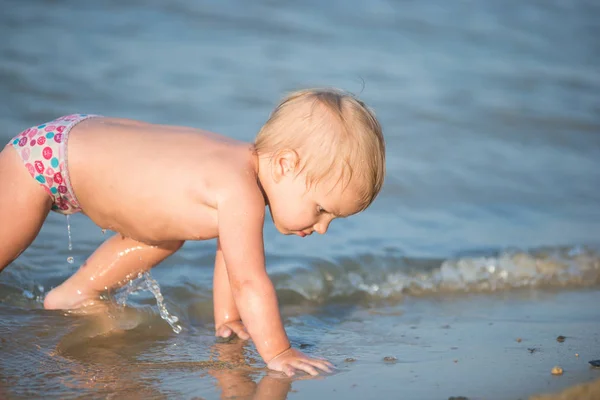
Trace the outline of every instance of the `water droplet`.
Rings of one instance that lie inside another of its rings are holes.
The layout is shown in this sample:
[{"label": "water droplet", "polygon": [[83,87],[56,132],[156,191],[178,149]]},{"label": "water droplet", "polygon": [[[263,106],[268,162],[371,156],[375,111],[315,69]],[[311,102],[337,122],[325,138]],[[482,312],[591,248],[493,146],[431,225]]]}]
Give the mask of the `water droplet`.
[{"label": "water droplet", "polygon": [[68,236],[68,248],[70,252],[72,250],[71,231],[70,220],[70,216],[68,215],[66,215],[67,226]]},{"label": "water droplet", "polygon": [[68,258],[67,256],[67,261],[70,265],[71,264],[74,262],[74,258],[70,256]]}]

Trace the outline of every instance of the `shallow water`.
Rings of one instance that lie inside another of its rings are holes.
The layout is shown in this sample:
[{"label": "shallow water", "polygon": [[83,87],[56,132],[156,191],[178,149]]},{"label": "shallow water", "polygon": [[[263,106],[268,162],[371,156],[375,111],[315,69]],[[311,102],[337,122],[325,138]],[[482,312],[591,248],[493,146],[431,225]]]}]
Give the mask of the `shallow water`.
[{"label": "shallow water", "polygon": [[[360,344],[378,337],[368,329],[344,329],[343,345],[331,340],[322,348],[321,337],[337,330],[351,313],[412,304],[434,313],[433,298],[456,298],[475,291],[491,298],[492,292],[581,290],[581,297],[597,292],[600,281],[600,56],[600,6],[591,1],[456,1],[403,2],[390,0],[286,3],[270,2],[115,1],[101,2],[6,0],[0,20],[0,114],[2,142],[29,126],[69,113],[84,112],[200,127],[250,141],[279,98],[288,90],[317,85],[338,86],[357,93],[376,110],[384,128],[388,149],[388,174],[384,190],[372,207],[361,215],[333,223],[327,236],[300,238],[279,236],[269,222],[265,230],[268,267],[285,309],[286,323],[295,344],[316,355],[332,355],[339,364],[349,354],[361,356]],[[266,374],[252,347],[243,349],[216,344],[212,336],[211,275],[215,242],[187,243],[182,250],[153,271],[170,314],[179,317],[183,333],[175,334],[159,314],[154,297],[147,291],[128,296],[126,309],[114,308],[109,320],[91,321],[83,317],[42,311],[43,294],[64,280],[108,236],[79,214],[71,218],[72,251],[64,217],[52,214],[32,247],[0,275],[0,388],[9,396],[38,398],[42,393],[55,397],[143,395],[147,397],[219,397],[218,381],[232,369],[248,390]],[[268,381],[269,390],[283,390],[290,382]],[[228,362],[205,364],[223,351]],[[100,336],[114,324],[125,333]],[[405,313],[380,320],[405,323]]]}]

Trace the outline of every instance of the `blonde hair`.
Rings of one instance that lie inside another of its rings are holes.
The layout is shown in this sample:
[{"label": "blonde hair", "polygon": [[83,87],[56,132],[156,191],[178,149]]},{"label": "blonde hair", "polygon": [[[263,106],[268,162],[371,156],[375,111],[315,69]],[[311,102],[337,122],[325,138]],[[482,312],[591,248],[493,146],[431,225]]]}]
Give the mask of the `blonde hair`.
[{"label": "blonde hair", "polygon": [[260,155],[274,155],[283,150],[294,150],[300,155],[300,172],[306,171],[307,185],[318,184],[321,180],[333,178],[347,187],[352,181],[358,191],[361,211],[367,208],[379,193],[383,184],[385,173],[385,144],[381,127],[373,111],[352,94],[336,89],[322,88],[297,91],[290,94],[281,101],[259,132],[255,140],[255,151]]}]

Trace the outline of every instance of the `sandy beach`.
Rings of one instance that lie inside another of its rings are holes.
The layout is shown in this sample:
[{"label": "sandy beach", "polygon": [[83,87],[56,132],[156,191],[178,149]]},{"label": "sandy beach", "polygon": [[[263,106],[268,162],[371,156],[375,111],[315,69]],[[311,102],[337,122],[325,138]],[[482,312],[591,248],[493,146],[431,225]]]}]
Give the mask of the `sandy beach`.
[{"label": "sandy beach", "polygon": [[[123,396],[143,394],[144,398],[245,399],[319,399],[324,398],[369,399],[525,399],[538,395],[553,395],[531,399],[596,399],[600,385],[600,369],[591,367],[588,361],[600,359],[600,310],[595,306],[600,300],[600,290],[554,291],[517,290],[498,294],[406,299],[398,305],[367,308],[339,308],[338,316],[342,316],[334,326],[324,325],[331,315],[315,312],[307,319],[305,311],[296,306],[283,309],[286,321],[294,326],[289,331],[293,344],[310,354],[328,358],[338,367],[335,373],[313,379],[301,375],[290,379],[266,369],[252,346],[235,340],[231,343],[218,343],[203,329],[174,336],[167,325],[153,313],[132,310],[120,317],[123,331],[98,337],[99,325],[83,319],[57,315],[44,317],[44,325],[59,322],[48,334],[38,338],[35,347],[20,355],[14,350],[23,347],[22,338],[9,334],[16,329],[0,325],[1,348],[4,358],[1,386],[6,398],[36,398],[41,389],[51,397],[57,393],[62,398],[76,398],[84,393],[101,398],[117,391]],[[65,323],[77,328],[61,338],[52,333],[65,330]],[[553,367],[562,367],[562,375],[551,375]],[[19,371],[32,371],[32,376],[18,376]],[[33,366],[26,360],[38,360]],[[22,384],[28,380],[32,382],[26,387]],[[34,376],[45,378],[31,381]]]},{"label": "sandy beach", "polygon": [[[353,332],[370,329],[374,333],[357,349],[348,348],[346,353],[338,353],[335,358],[340,370],[337,374],[318,381],[299,381],[294,384],[295,394],[289,398],[301,399],[322,398],[328,393],[334,398],[355,399],[379,398],[432,399],[465,398],[472,399],[524,399],[537,394],[559,393],[566,388],[583,383],[588,385],[572,389],[564,395],[550,398],[587,399],[598,398],[600,369],[591,367],[588,361],[600,359],[600,310],[593,305],[600,301],[600,291],[566,292],[515,292],[498,295],[456,297],[451,299],[409,301],[401,306],[373,314],[365,311],[359,311],[330,335],[338,337],[327,342],[344,341],[344,331]],[[551,369],[558,365],[565,371],[559,376],[551,375]],[[344,356],[354,358],[353,362],[343,362]],[[557,341],[558,336],[565,336],[564,342]],[[322,349],[335,345],[327,343]]]},{"label": "sandy beach", "polygon": [[600,398],[600,379],[590,383],[586,383],[577,385],[573,387],[567,389],[557,394],[544,395],[540,395],[532,396],[530,400],[569,400],[573,399],[586,400],[594,400]]}]

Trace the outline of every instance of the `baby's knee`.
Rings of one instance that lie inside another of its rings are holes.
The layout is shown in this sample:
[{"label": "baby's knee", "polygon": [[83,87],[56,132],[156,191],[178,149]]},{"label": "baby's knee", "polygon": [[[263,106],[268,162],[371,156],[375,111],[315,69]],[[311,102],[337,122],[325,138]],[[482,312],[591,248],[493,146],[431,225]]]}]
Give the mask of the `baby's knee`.
[{"label": "baby's knee", "polygon": [[68,302],[67,296],[63,293],[61,293],[60,286],[52,290],[45,296],[44,301],[44,309],[49,310],[57,310],[70,309]]},{"label": "baby's knee", "polygon": [[55,289],[53,289],[45,296],[44,301],[44,309],[50,310],[54,310],[63,309],[64,307],[63,308],[64,299],[59,295],[57,294]]},{"label": "baby's knee", "polygon": [[184,242],[185,241],[169,241],[167,242],[163,242],[160,246],[160,247],[173,253],[177,251],[183,246]]},{"label": "baby's knee", "polygon": [[44,309],[49,310],[74,310],[95,305],[100,303],[99,294],[93,293],[83,293],[82,290],[76,290],[75,293],[69,293],[68,289],[61,285],[50,291],[46,296],[44,300]]}]

